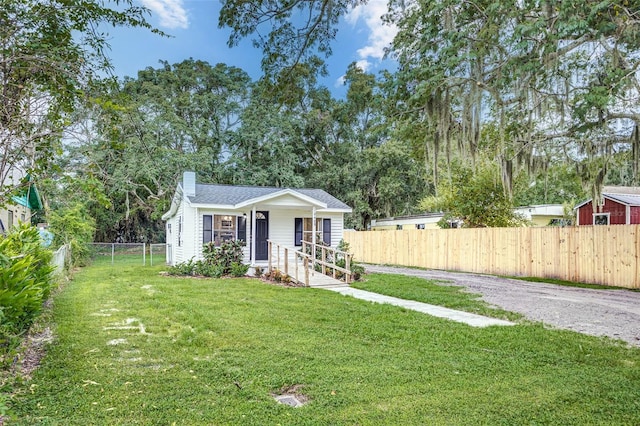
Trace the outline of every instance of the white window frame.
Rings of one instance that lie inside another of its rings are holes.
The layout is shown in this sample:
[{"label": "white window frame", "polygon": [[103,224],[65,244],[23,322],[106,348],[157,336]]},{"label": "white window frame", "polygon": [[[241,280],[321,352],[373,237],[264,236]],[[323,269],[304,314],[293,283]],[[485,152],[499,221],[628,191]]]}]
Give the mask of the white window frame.
[{"label": "white window frame", "polygon": [[593,217],[592,224],[595,225],[603,225],[603,224],[596,224],[596,217],[601,216],[602,216],[606,217],[607,223],[606,222],[605,226],[610,225],[610,213],[593,213]]}]

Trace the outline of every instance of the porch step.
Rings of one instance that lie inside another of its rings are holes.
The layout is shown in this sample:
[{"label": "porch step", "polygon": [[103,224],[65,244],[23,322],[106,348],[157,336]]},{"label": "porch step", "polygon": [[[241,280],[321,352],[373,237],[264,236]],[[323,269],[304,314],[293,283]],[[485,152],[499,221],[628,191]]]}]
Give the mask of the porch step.
[{"label": "porch step", "polygon": [[315,288],[340,287],[348,287],[348,284],[344,283],[344,282],[329,276],[321,274],[322,273],[310,273],[309,280],[309,286]]}]

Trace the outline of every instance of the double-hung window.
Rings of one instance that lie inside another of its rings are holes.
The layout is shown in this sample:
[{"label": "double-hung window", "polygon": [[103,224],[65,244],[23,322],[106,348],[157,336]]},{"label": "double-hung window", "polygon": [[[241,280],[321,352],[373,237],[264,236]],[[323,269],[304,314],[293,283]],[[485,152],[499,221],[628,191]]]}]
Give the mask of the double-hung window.
[{"label": "double-hung window", "polygon": [[[301,246],[303,241],[311,243],[313,240],[313,218],[295,218],[294,227],[295,233],[294,242],[295,246]],[[320,243],[322,242],[328,245],[331,245],[331,219],[325,218],[316,218],[316,243]]]},{"label": "double-hung window", "polygon": [[203,244],[213,242],[216,247],[220,246],[222,242],[226,241],[241,240],[246,243],[246,216],[226,215],[203,215],[203,234],[202,238]]}]

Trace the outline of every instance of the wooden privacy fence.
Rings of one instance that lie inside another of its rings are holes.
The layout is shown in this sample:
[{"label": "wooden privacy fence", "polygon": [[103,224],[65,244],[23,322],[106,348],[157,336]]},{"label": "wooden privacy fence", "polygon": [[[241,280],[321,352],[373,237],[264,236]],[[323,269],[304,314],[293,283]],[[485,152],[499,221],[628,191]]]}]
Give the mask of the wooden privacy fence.
[{"label": "wooden privacy fence", "polygon": [[614,225],[608,226],[552,227],[495,228],[463,229],[376,231],[344,231],[344,240],[348,242],[356,260],[367,263],[389,264],[499,275],[549,278],[629,288],[640,289],[640,225]]}]

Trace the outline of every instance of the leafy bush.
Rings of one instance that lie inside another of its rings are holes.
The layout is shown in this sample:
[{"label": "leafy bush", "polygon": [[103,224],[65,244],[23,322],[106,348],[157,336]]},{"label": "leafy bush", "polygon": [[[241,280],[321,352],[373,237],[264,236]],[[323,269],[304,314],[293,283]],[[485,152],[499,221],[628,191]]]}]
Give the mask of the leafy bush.
[{"label": "leafy bush", "polygon": [[0,354],[5,355],[17,344],[17,337],[26,330],[41,311],[44,302],[49,296],[52,288],[54,268],[51,264],[52,252],[42,247],[40,236],[37,228],[23,224],[12,229],[6,237],[0,236]]},{"label": "leafy bush", "polygon": [[182,276],[190,276],[194,275],[194,273],[196,266],[195,262],[191,259],[186,262],[179,263],[169,268],[168,273],[169,275]]},{"label": "leafy bush", "polygon": [[203,248],[203,256],[206,263],[213,265],[221,265],[224,269],[224,274],[231,274],[232,263],[241,264],[243,259],[243,242],[239,240],[233,241],[223,241],[219,247],[215,247],[212,242],[206,244]]},{"label": "leafy bush", "polygon": [[241,277],[245,275],[247,273],[249,266],[245,264],[234,262],[231,265],[230,270],[230,274],[234,277]]},{"label": "leafy bush", "polygon": [[225,270],[223,266],[214,264],[210,264],[202,261],[197,261],[195,266],[194,275],[207,276],[205,277],[219,278],[225,275]]},{"label": "leafy bush", "polygon": [[54,234],[53,247],[59,247],[65,244],[69,244],[71,251],[71,263],[75,266],[86,266],[91,254],[87,243],[92,242],[95,230],[95,220],[87,214],[87,210],[84,205],[79,202],[71,206],[64,207],[56,211],[50,211],[47,216],[50,231]]},{"label": "leafy bush", "polygon": [[170,267],[168,272],[170,275],[203,276],[217,278],[227,275],[238,277],[243,276],[247,273],[249,266],[242,264],[243,256],[242,245],[242,241],[224,241],[220,247],[216,247],[211,243],[207,243],[203,248],[203,254],[204,260],[193,261],[193,259]]},{"label": "leafy bush", "polygon": [[[352,256],[350,263],[350,269],[352,273],[352,281],[359,281],[364,273],[365,270],[363,266],[355,262],[354,258]],[[341,239],[336,249],[350,254],[350,247],[349,243]],[[345,261],[344,256],[340,255],[336,262],[336,265],[345,268],[346,264],[346,259]],[[340,278],[344,274],[340,273]]]}]

